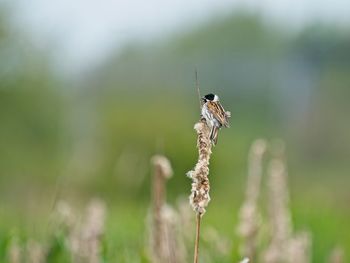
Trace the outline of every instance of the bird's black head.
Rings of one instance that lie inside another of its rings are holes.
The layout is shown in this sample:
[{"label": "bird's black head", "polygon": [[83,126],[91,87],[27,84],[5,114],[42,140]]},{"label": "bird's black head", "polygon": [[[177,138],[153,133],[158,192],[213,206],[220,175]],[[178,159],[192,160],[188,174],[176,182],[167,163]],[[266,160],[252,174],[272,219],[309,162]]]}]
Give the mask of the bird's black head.
[{"label": "bird's black head", "polygon": [[211,93],[206,95],[201,99],[205,102],[210,101],[213,101],[218,97],[214,94]]}]

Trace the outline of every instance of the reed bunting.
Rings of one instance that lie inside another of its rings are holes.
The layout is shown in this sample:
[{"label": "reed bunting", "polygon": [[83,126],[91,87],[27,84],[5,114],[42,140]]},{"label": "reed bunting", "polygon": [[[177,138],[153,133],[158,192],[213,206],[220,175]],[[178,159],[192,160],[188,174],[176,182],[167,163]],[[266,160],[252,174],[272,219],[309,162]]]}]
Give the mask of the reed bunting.
[{"label": "reed bunting", "polygon": [[217,95],[211,93],[206,95],[202,98],[203,103],[201,113],[202,117],[206,120],[207,124],[211,130],[210,133],[210,139],[215,146],[217,144],[218,136],[218,132],[222,126],[227,127],[229,127],[229,123],[228,120],[231,116],[230,112],[229,111],[225,111],[221,104]]}]

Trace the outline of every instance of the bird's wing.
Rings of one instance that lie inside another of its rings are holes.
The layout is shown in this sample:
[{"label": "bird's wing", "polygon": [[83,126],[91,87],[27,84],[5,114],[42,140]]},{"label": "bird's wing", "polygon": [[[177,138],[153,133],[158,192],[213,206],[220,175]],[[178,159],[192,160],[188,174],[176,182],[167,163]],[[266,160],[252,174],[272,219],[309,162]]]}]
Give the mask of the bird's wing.
[{"label": "bird's wing", "polygon": [[226,113],[220,102],[208,102],[207,105],[208,109],[213,115],[220,123],[222,125],[226,127],[229,127],[228,118],[229,117]]}]

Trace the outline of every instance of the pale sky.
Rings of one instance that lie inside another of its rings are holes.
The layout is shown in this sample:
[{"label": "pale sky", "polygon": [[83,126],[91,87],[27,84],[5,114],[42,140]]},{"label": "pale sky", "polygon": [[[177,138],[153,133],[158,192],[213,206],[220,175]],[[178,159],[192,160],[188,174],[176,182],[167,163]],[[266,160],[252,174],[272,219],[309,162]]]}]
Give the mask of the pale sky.
[{"label": "pale sky", "polygon": [[239,8],[244,8],[258,13],[271,23],[282,24],[296,28],[310,21],[335,22],[344,26],[350,25],[350,1],[346,0],[201,0],[178,0],[174,1],[160,0],[130,0],[126,1],[116,0],[7,0],[13,8],[13,18],[21,29],[28,31],[39,46],[49,46],[53,44],[54,57],[59,65],[68,71],[73,70],[79,71],[99,62],[112,48],[121,47],[126,43],[133,40],[144,41],[149,41],[169,35],[173,32],[180,31],[191,25],[196,25],[215,15],[230,13]]}]

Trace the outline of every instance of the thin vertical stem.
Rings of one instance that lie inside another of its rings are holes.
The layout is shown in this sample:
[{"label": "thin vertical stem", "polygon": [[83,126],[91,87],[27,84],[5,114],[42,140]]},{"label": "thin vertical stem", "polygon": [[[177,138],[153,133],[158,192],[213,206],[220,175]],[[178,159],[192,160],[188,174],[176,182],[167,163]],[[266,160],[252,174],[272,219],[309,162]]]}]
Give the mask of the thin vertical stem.
[{"label": "thin vertical stem", "polygon": [[165,194],[166,196],[165,189],[165,179],[163,175],[162,174],[162,168],[158,165],[156,165],[154,169],[153,182],[153,215],[154,225],[157,226],[154,230],[154,243],[156,248],[160,249],[161,247],[162,239],[162,235],[161,231],[163,222],[161,212],[163,206],[165,202]]},{"label": "thin vertical stem", "polygon": [[199,243],[200,231],[201,215],[200,213],[197,213],[196,222],[196,236],[195,240],[194,257],[194,263],[198,263],[199,249]]},{"label": "thin vertical stem", "polygon": [[195,72],[195,79],[197,92],[199,100],[200,112],[201,110],[203,105],[201,97],[199,84],[198,71],[196,67]]}]

